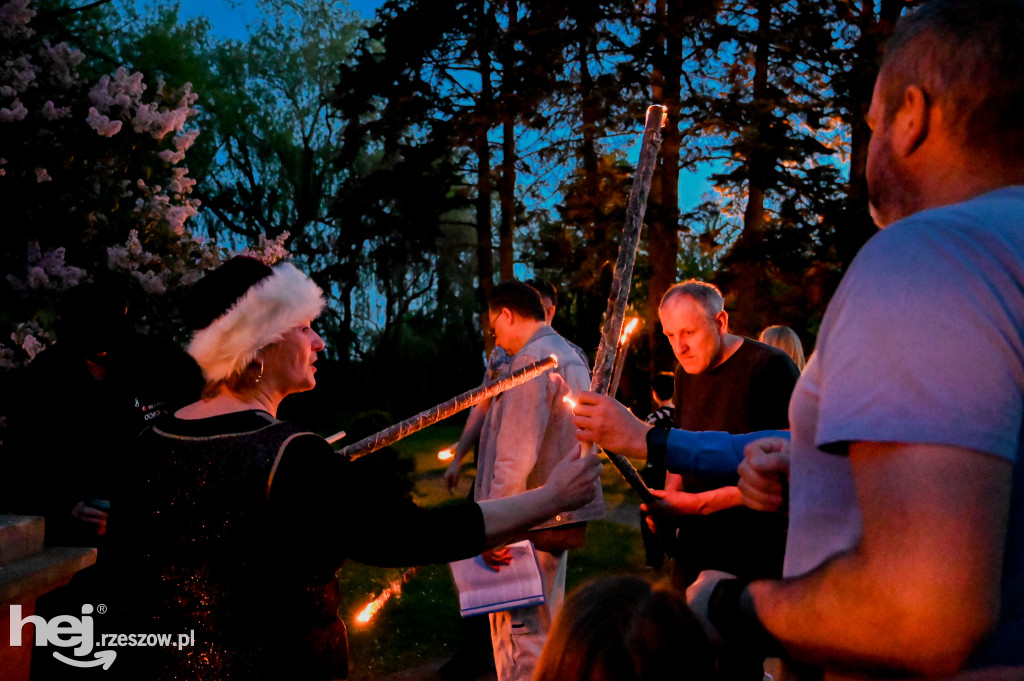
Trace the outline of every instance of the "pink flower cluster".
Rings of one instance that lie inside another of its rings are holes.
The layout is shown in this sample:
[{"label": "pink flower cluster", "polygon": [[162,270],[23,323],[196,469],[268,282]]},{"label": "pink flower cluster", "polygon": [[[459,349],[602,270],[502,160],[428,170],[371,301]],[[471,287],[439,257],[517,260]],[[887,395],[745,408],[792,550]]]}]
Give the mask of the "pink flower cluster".
[{"label": "pink flower cluster", "polygon": [[[195,138],[195,134],[184,134],[183,130],[197,96],[191,90],[191,83],[186,83],[176,107],[172,109],[165,108],[158,103],[143,103],[142,96],[146,89],[141,72],[129,73],[125,67],[119,67],[113,76],[104,75],[88,94],[93,106],[89,110],[89,123],[100,135],[111,136],[120,131],[122,120],[129,120],[136,132],[149,135],[159,141],[172,132],[180,133],[174,143],[176,151],[183,153]],[[163,83],[157,88],[162,91]]]},{"label": "pink flower cluster", "polygon": [[272,265],[281,260],[288,258],[290,254],[285,245],[286,240],[290,237],[290,233],[285,231],[275,239],[271,240],[267,239],[266,235],[261,233],[257,245],[253,247],[247,247],[241,250],[237,255],[252,257],[259,260],[268,265]]}]

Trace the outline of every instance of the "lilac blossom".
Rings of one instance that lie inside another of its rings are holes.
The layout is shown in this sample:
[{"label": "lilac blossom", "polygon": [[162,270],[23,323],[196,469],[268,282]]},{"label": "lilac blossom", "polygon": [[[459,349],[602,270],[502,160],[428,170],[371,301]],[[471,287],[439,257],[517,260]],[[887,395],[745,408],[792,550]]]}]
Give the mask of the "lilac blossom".
[{"label": "lilac blossom", "polygon": [[47,100],[43,106],[40,113],[45,120],[56,120],[64,118],[70,115],[71,107],[56,107],[52,100]]},{"label": "lilac blossom", "polygon": [[121,121],[117,120],[112,121],[110,118],[98,112],[95,107],[90,107],[87,119],[88,124],[100,135],[106,137],[111,137],[119,132],[123,125]]},{"label": "lilac blossom", "polygon": [[0,122],[13,122],[22,120],[27,115],[28,111],[19,99],[15,99],[12,103],[10,107],[4,107],[0,108]]},{"label": "lilac blossom", "polygon": [[245,247],[238,255],[253,257],[263,262],[268,265],[271,265],[290,256],[284,242],[290,237],[290,232],[284,231],[276,239],[268,240],[265,234],[260,234],[258,242],[255,247]]},{"label": "lilac blossom", "polygon": [[35,11],[28,8],[30,0],[11,0],[0,5],[0,38],[11,40],[18,38],[32,37],[33,32],[27,25],[35,15]]}]

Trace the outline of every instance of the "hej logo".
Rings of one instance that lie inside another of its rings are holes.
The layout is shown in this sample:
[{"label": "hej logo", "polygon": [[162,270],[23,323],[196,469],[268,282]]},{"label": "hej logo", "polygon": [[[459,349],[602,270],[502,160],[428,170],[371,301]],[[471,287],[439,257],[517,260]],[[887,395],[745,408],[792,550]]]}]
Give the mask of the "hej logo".
[{"label": "hej logo", "polygon": [[[31,623],[35,629],[35,645],[40,646],[49,644],[62,648],[74,648],[73,654],[78,658],[88,656],[93,650],[95,638],[92,614],[95,608],[90,604],[83,604],[81,618],[63,614],[48,621],[37,615],[30,615],[22,618],[22,605],[14,605],[10,606],[10,646],[22,646],[22,632],[25,625]],[[116,658],[116,651],[112,650],[96,651],[94,658],[84,660],[71,658],[54,651],[54,657],[63,662],[76,667],[90,667],[101,666],[107,670]],[[105,606],[100,605],[100,615],[104,612]]]}]

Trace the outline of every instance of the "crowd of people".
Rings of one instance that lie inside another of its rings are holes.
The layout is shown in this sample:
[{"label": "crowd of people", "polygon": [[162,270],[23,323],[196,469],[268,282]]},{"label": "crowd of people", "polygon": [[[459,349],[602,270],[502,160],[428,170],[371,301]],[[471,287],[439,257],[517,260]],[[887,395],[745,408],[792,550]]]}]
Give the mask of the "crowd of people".
[{"label": "crowd of people", "polygon": [[[335,573],[346,559],[383,566],[441,563],[477,556],[500,576],[510,563],[509,541],[530,539],[537,557],[544,602],[491,612],[476,625],[499,680],[762,681],[768,657],[785,680],[939,678],[973,681],[1024,680],[1024,487],[1019,480],[1024,442],[1024,99],[1024,3],[1020,0],[930,0],[901,18],[888,42],[868,114],[873,133],[866,166],[871,212],[881,230],[859,252],[829,305],[806,364],[799,337],[788,327],[771,326],[756,340],[731,333],[723,293],[711,283],[689,279],[670,288],[660,301],[659,321],[679,368],[652,380],[652,414],[643,421],[612,397],[591,392],[587,356],[551,327],[558,292],[546,281],[503,282],[488,297],[488,320],[497,350],[489,357],[485,383],[547,356],[558,356],[558,368],[474,408],[444,481],[456,491],[464,458],[476,448],[476,475],[468,500],[420,509],[373,457],[349,461],[315,433],[276,417],[282,399],[313,387],[323,341],[313,327],[325,301],[317,284],[293,266],[236,257],[200,279],[184,305],[192,339],[186,354],[143,343],[125,328],[125,303],[108,290],[88,284],[65,309],[63,339],[31,368],[4,442],[6,510],[45,515],[48,543],[103,544],[98,566],[39,610],[53,616],[82,593],[104,594],[110,631],[198,633],[195,646],[124,648],[105,675],[125,679],[344,679],[350,665]],[[606,577],[564,594],[568,553],[584,544],[588,522],[604,514],[596,446],[648,463],[642,471],[655,499],[641,506],[647,565],[671,565],[671,578]],[[80,414],[79,453],[48,439],[47,423]],[[174,359],[166,376],[135,371],[147,351]],[[56,413],[48,388],[61,379],[75,386],[66,410]],[[68,669],[42,663],[36,678],[68,678]]]}]

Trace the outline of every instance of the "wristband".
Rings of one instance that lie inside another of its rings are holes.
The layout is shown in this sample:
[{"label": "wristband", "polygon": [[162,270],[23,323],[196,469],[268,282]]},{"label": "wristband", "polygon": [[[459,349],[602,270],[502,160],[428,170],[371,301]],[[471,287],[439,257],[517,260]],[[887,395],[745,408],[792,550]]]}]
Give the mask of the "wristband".
[{"label": "wristband", "polygon": [[646,434],[647,456],[648,460],[659,461],[664,461],[666,456],[668,436],[669,436],[669,429],[657,427],[653,427],[648,430]]},{"label": "wristband", "polygon": [[751,580],[731,579],[723,579],[715,585],[708,602],[708,619],[722,637],[728,647],[739,648],[767,656],[777,657],[785,652],[782,646],[763,626],[752,606],[743,607],[743,594]]}]

